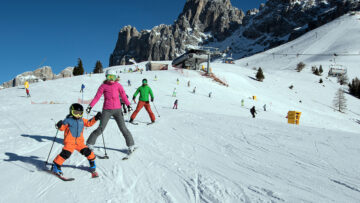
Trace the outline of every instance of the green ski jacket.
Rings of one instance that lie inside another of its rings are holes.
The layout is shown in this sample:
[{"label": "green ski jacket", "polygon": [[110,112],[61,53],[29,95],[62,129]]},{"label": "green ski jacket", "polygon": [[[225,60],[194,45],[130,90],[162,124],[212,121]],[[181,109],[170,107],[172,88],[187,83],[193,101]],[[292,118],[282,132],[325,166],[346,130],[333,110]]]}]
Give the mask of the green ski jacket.
[{"label": "green ski jacket", "polygon": [[152,90],[148,85],[143,85],[141,86],[140,86],[134,94],[133,96],[135,99],[137,95],[140,91],[140,96],[139,100],[142,101],[148,102],[149,100],[149,93],[152,99],[154,98]]}]

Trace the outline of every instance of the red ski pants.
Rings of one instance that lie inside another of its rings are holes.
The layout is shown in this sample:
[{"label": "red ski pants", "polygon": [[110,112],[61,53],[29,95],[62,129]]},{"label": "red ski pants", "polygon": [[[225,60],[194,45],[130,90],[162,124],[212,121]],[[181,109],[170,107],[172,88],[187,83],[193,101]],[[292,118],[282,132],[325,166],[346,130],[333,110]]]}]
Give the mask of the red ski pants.
[{"label": "red ski pants", "polygon": [[131,119],[134,120],[138,113],[142,108],[142,107],[146,107],[145,108],[149,115],[152,122],[156,121],[155,120],[155,116],[152,111],[150,105],[150,103],[148,102],[143,101],[139,101],[137,105],[136,109],[132,115],[131,114]]}]

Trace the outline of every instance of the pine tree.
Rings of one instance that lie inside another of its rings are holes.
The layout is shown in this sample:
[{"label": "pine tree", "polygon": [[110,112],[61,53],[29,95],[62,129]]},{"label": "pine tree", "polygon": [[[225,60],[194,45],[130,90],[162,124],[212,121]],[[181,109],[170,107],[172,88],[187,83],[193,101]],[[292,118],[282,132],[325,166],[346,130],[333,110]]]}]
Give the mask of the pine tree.
[{"label": "pine tree", "polygon": [[82,62],[80,58],[78,60],[78,65],[74,67],[73,74],[75,76],[79,75],[83,75],[84,74],[84,70]]},{"label": "pine tree", "polygon": [[103,67],[100,61],[98,60],[96,63],[95,67],[93,71],[95,73],[103,73]]},{"label": "pine tree", "polygon": [[340,112],[344,112],[345,109],[346,111],[346,98],[345,98],[343,90],[340,88],[339,88],[335,95],[333,102],[335,108]]},{"label": "pine tree", "polygon": [[257,80],[262,82],[265,77],[263,74],[263,72],[260,66],[259,68],[256,75]]},{"label": "pine tree", "polygon": [[323,73],[323,69],[321,64],[319,68],[319,73],[322,74]]},{"label": "pine tree", "polygon": [[359,97],[360,97],[360,81],[356,76],[355,80],[354,78],[350,84],[349,82],[349,93],[354,96]]},{"label": "pine tree", "polygon": [[314,74],[319,76],[320,75],[318,67],[317,69],[316,67],[313,73],[314,73]]},{"label": "pine tree", "polygon": [[301,69],[302,71],[305,67],[305,64],[302,62],[301,62],[297,64],[296,70],[299,72],[301,72]]}]

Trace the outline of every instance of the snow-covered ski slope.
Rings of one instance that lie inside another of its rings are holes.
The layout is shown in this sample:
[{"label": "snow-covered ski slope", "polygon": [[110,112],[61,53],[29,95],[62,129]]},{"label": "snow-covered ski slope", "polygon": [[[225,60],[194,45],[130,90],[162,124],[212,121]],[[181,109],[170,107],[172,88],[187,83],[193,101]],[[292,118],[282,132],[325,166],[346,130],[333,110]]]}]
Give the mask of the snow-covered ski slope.
[{"label": "snow-covered ski slope", "polygon": [[[229,87],[222,86],[194,71],[180,70],[127,73],[119,73],[122,83],[130,99],[143,78],[147,78],[155,96],[155,103],[160,118],[152,104],[152,109],[156,116],[156,123],[148,126],[144,123],[151,121],[144,108],[135,119],[140,124],[136,126],[126,123],[133,136],[138,148],[129,160],[121,161],[126,152],[125,142],[114,120],[110,120],[104,132],[107,151],[110,159],[97,159],[96,163],[100,177],[93,180],[87,170],[88,161],[76,151],[64,164],[63,171],[67,177],[74,177],[76,181],[64,182],[42,170],[56,132],[52,118],[57,121],[66,117],[70,104],[82,97],[80,92],[81,84],[85,84],[84,100],[92,99],[104,78],[104,74],[88,75],[30,84],[31,98],[26,98],[25,90],[19,87],[0,90],[0,133],[0,182],[0,202],[191,202],[360,202],[360,179],[358,175],[360,159],[359,141],[360,100],[345,94],[349,110],[344,113],[335,112],[331,104],[336,90],[340,87],[335,78],[323,78],[325,87],[318,83],[320,77],[310,73],[310,64],[323,64],[324,72],[328,71],[329,60],[310,56],[289,59],[258,54],[252,57],[240,60],[234,65],[215,63],[211,64],[214,73],[229,83]],[[284,52],[293,45],[294,53],[305,50],[315,51],[315,47],[330,47],[349,52],[360,49],[357,43],[348,41],[359,33],[359,16],[345,16],[281,47],[269,51]],[[360,75],[359,64],[360,58],[343,58],[342,64],[348,66],[350,78]],[[299,126],[287,124],[286,114],[290,109],[302,112]],[[59,131],[50,158],[50,163],[61,150],[63,133]],[[254,66],[264,68],[265,79],[262,83],[252,79],[255,75]],[[98,137],[95,154],[104,155],[102,138]],[[300,60],[309,66],[299,73],[293,70]],[[251,116],[249,110],[254,104],[259,112],[254,120]],[[103,100],[99,100],[90,117],[101,109]],[[99,125],[84,130],[85,139]],[[172,109],[175,98],[179,100],[177,111]],[[134,66],[118,66],[111,68],[123,70]],[[31,101],[38,103],[46,101],[53,104],[31,104]],[[177,91],[177,98],[171,96],[175,87]],[[318,41],[313,38],[313,32],[318,32]],[[257,101],[250,100],[251,96],[257,96]],[[127,79],[131,80],[132,86],[127,86]],[[261,109],[267,103],[267,112]],[[196,94],[191,92],[196,85]],[[292,91],[287,87],[294,84]],[[178,77],[181,84],[175,84]],[[317,52],[333,51],[326,49]],[[189,79],[192,86],[187,87]],[[207,97],[212,91],[212,98]],[[241,107],[242,98],[245,106]],[[159,80],[154,80],[155,74]]]}]

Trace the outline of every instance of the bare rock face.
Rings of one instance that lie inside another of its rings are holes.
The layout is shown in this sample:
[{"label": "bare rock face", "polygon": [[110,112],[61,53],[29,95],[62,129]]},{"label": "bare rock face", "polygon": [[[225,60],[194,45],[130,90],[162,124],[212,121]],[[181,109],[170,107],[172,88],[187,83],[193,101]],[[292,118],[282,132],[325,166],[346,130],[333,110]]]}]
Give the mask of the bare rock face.
[{"label": "bare rock face", "polygon": [[144,30],[140,32],[131,26],[126,26],[122,28],[118,35],[118,40],[115,48],[110,57],[109,64],[111,66],[125,64],[127,58],[133,58],[137,61],[152,60],[169,60],[173,59],[178,55],[184,52],[188,46],[196,46],[201,45],[210,41],[221,41],[230,36],[233,31],[237,29],[242,22],[242,18],[244,17],[244,13],[231,5],[230,0],[187,0],[182,12],[173,25],[160,25],[155,27],[151,30]]},{"label": "bare rock face", "polygon": [[66,68],[57,75],[53,78],[55,79],[68,77],[72,77],[73,75],[73,71],[74,67],[68,67]]},{"label": "bare rock face", "polygon": [[59,75],[55,75],[52,71],[51,67],[47,66],[45,66],[33,71],[25,72],[19,75],[18,75],[13,79],[9,81],[2,84],[3,89],[4,88],[13,87],[21,85],[24,85],[25,81],[29,81],[27,82],[32,83],[49,80],[66,77],[70,77],[74,74],[72,74],[73,67],[69,67],[62,71]]},{"label": "bare rock face", "polygon": [[[187,0],[181,13],[173,25],[159,25],[150,30],[138,32],[134,27],[128,26],[124,27],[119,33],[118,41],[109,61],[109,66],[125,64],[126,58],[135,58],[136,61],[153,60],[172,60],[178,55],[184,53],[186,48],[191,47],[195,47],[208,44],[230,50],[238,57],[248,56],[267,49],[280,45],[296,38],[307,32],[333,20],[334,19],[350,11],[356,10],[360,10],[360,0],[268,0],[265,4],[261,4],[258,9],[251,9],[245,13],[232,6],[230,0]],[[235,32],[236,31],[239,43],[235,43],[233,36],[231,46],[226,48],[221,43]],[[263,50],[255,49],[251,47],[263,47]],[[245,46],[242,42],[247,42]]]}]

